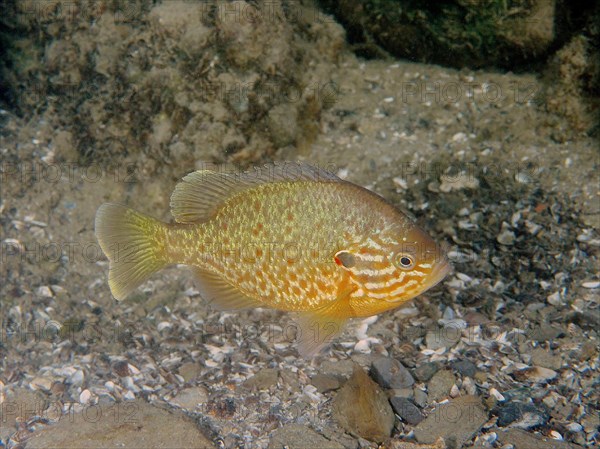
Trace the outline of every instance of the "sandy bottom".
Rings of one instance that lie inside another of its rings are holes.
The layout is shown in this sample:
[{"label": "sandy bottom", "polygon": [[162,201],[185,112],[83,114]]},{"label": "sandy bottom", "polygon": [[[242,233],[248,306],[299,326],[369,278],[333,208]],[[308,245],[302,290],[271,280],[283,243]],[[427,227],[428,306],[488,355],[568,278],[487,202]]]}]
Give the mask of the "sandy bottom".
[{"label": "sandy bottom", "polygon": [[[333,77],[339,90],[321,120],[321,135],[302,155],[291,148],[276,155],[277,160],[300,159],[317,164],[378,193],[410,214],[448,249],[455,271],[439,286],[403,308],[368,320],[352,322],[327,352],[311,361],[297,356],[289,315],[266,309],[226,313],[207,307],[187,269],[173,266],[157,274],[125,302],[115,303],[106,284],[107,263],[93,235],[95,209],[105,201],[121,202],[169,221],[169,197],[177,179],[187,174],[165,168],[160,175],[149,175],[139,168],[144,162],[81,165],[56,160],[51,144],[57,129],[46,122],[18,120],[4,111],[0,151],[2,168],[0,289],[2,326],[0,341],[0,438],[14,448],[20,441],[28,447],[229,447],[299,447],[308,440],[315,447],[377,448],[376,442],[389,438],[389,447],[502,447],[591,447],[598,443],[598,346],[599,254],[598,142],[588,137],[566,142],[557,137],[567,124],[537,107],[541,86],[534,76],[462,71],[409,63],[362,62],[348,56]],[[380,420],[378,409],[391,407],[385,398],[403,397],[418,408],[419,424],[395,408],[392,428],[379,429],[387,438],[348,428],[350,406],[336,406],[343,390],[355,363],[372,374],[385,397],[381,406],[361,408],[365,420]],[[390,384],[375,375],[374,362],[382,358],[399,360],[413,382]],[[443,404],[454,404],[458,414],[443,413]],[[455,428],[470,428],[466,434],[454,435]],[[464,407],[463,397],[477,397]]]}]

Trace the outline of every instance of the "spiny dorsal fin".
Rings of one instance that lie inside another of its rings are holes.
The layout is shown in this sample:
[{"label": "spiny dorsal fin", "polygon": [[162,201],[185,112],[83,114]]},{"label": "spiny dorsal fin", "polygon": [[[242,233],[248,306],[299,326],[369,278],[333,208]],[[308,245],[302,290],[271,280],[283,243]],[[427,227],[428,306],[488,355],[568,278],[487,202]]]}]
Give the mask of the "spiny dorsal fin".
[{"label": "spiny dorsal fin", "polygon": [[323,169],[299,162],[277,162],[254,168],[244,172],[201,170],[186,175],[176,187],[171,197],[170,205],[172,214],[178,223],[188,223],[205,221],[211,218],[218,209],[226,200],[243,191],[264,184],[274,182],[313,181],[323,181],[336,182],[340,180],[337,176]]}]

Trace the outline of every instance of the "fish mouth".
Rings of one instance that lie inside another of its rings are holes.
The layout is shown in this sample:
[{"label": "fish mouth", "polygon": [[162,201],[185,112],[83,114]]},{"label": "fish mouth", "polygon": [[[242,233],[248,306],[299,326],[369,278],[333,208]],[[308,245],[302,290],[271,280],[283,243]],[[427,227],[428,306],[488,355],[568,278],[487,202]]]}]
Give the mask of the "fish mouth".
[{"label": "fish mouth", "polygon": [[444,260],[438,262],[434,267],[428,278],[426,285],[426,289],[429,289],[433,287],[443,280],[452,270],[452,267],[448,261],[444,259]]},{"label": "fish mouth", "polygon": [[445,259],[444,260],[437,262],[434,266],[433,270],[429,274],[426,281],[423,285],[423,288],[416,291],[412,293],[409,297],[396,298],[386,301],[392,303],[402,303],[411,299],[421,294],[430,289],[442,281],[453,269],[449,262]]}]

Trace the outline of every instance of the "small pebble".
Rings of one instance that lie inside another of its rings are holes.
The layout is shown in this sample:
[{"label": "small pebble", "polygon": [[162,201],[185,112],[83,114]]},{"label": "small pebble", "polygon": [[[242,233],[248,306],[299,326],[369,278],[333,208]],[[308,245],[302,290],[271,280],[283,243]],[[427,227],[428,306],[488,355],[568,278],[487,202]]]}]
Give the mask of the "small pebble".
[{"label": "small pebble", "polygon": [[55,396],[60,396],[65,392],[67,388],[63,382],[54,382],[51,388],[51,393]]},{"label": "small pebble", "polygon": [[436,373],[429,382],[427,387],[429,400],[433,402],[438,402],[442,399],[448,397],[452,388],[456,381],[454,376],[451,371],[447,370],[443,370]]},{"label": "small pebble", "polygon": [[31,388],[35,390],[42,390],[47,392],[51,390],[52,386],[53,383],[51,379],[43,377],[35,377],[30,383]]},{"label": "small pebble", "polygon": [[408,189],[408,185],[407,181],[403,178],[399,177],[394,177],[392,181],[399,189],[404,190]]},{"label": "small pebble", "polygon": [[396,359],[384,357],[386,358],[379,358],[372,363],[371,369],[371,373],[375,381],[384,388],[389,389],[398,389],[409,388],[414,384],[414,380],[408,369],[407,369]]},{"label": "small pebble", "polygon": [[449,326],[430,331],[426,335],[426,341],[427,349],[434,351],[443,348],[452,348],[460,339],[462,334],[460,327],[452,325]]},{"label": "small pebble", "polygon": [[531,404],[526,404],[519,402],[508,402],[500,406],[497,411],[498,417],[497,425],[501,427],[505,427],[510,426],[525,429],[541,426],[546,424],[549,418],[548,413],[543,409]]},{"label": "small pebble", "polygon": [[495,388],[491,388],[490,391],[490,395],[492,395],[496,400],[500,401],[504,401],[505,399],[505,397]]},{"label": "small pebble", "polygon": [[557,376],[557,372],[551,369],[545,368],[538,366],[532,366],[519,371],[515,371],[514,375],[517,380],[527,380],[536,383],[546,382],[552,380]]},{"label": "small pebble", "polygon": [[84,378],[84,374],[82,370],[76,370],[69,378],[68,383],[69,383],[75,386],[80,386],[83,384]]},{"label": "small pebble", "polygon": [[395,413],[404,421],[411,425],[416,425],[424,419],[424,416],[416,405],[410,400],[406,398],[402,397],[394,397],[389,400]]},{"label": "small pebble", "polygon": [[462,360],[456,361],[451,364],[452,368],[463,376],[474,378],[477,369],[476,365],[472,362],[468,360]]},{"label": "small pebble", "polygon": [[135,399],[135,395],[133,391],[127,391],[123,396],[124,399],[128,401],[136,400]]},{"label": "small pebble", "polygon": [[80,393],[79,400],[79,402],[84,405],[88,403],[90,401],[91,397],[92,396],[90,391],[86,389]]},{"label": "small pebble", "polygon": [[420,364],[414,371],[414,376],[421,382],[427,382],[432,378],[434,374],[438,372],[439,368],[438,364],[434,362],[428,362]]},{"label": "small pebble", "polygon": [[131,373],[129,367],[129,365],[127,361],[118,361],[113,364],[112,367],[113,372],[114,372],[120,377],[125,377],[130,375]]},{"label": "small pebble", "polygon": [[50,287],[46,286],[41,286],[36,290],[36,294],[41,297],[50,298],[54,296],[54,295]]},{"label": "small pebble", "polygon": [[264,368],[254,375],[244,382],[244,387],[248,389],[255,390],[264,390],[269,388],[277,384],[279,371],[273,368]]},{"label": "small pebble", "polygon": [[562,435],[558,432],[554,430],[551,430],[549,434],[551,438],[552,438],[556,440],[563,440],[563,439]]},{"label": "small pebble", "polygon": [[582,283],[582,287],[589,289],[595,289],[600,287],[600,281],[588,281],[590,282],[586,282]]},{"label": "small pebble", "polygon": [[187,382],[199,377],[202,371],[201,366],[197,363],[189,362],[181,365],[181,366],[178,370],[178,372],[184,379]]},{"label": "small pebble", "polygon": [[460,395],[460,391],[457,385],[455,384],[454,384],[451,389],[450,392],[450,397],[455,398],[459,396]]},{"label": "small pebble", "polygon": [[514,232],[509,230],[505,229],[498,235],[496,239],[500,244],[504,245],[509,246],[513,245],[516,239]]},{"label": "small pebble", "polygon": [[527,184],[531,183],[533,181],[532,177],[528,174],[522,171],[520,171],[515,174],[514,178],[518,183]]},{"label": "small pebble", "polygon": [[164,330],[170,330],[172,327],[172,323],[165,321],[158,323],[157,328],[158,332],[162,332]]},{"label": "small pebble", "polygon": [[193,411],[197,407],[207,402],[208,398],[208,391],[203,387],[199,386],[184,389],[178,392],[177,395],[170,401],[175,404],[187,410]]},{"label": "small pebble", "polygon": [[414,389],[412,388],[405,388],[403,389],[392,389],[388,391],[388,396],[389,394],[391,398],[393,396],[402,397],[408,399],[413,399],[414,397]]},{"label": "small pebble", "polygon": [[332,376],[337,378],[341,381],[347,380],[352,375],[353,371],[354,363],[352,360],[347,360],[333,361],[325,360],[321,365],[319,371],[323,374]]},{"label": "small pebble", "polygon": [[543,325],[533,329],[530,335],[532,339],[539,342],[543,342],[553,340],[559,337],[566,332],[558,326]]},{"label": "small pebble", "polygon": [[561,294],[558,291],[553,293],[547,297],[547,302],[552,305],[556,306],[560,306],[564,304]]},{"label": "small pebble", "polygon": [[319,373],[312,377],[311,380],[312,385],[316,387],[319,393],[325,393],[331,391],[336,390],[340,388],[340,383],[337,377],[321,374]]},{"label": "small pebble", "polygon": [[581,425],[577,423],[568,423],[566,427],[570,432],[574,432],[577,433],[582,431],[583,429],[582,425]]},{"label": "small pebble", "polygon": [[419,388],[414,388],[413,391],[413,399],[415,403],[416,404],[421,407],[426,407],[428,398],[427,393]]},{"label": "small pebble", "polygon": [[538,366],[552,370],[556,370],[561,368],[562,364],[562,360],[560,356],[556,356],[551,352],[539,347],[536,347],[531,352],[531,361],[534,365]]},{"label": "small pebble", "polygon": [[462,387],[468,395],[473,395],[473,396],[477,395],[477,387],[473,380],[469,377],[465,377],[462,384]]}]

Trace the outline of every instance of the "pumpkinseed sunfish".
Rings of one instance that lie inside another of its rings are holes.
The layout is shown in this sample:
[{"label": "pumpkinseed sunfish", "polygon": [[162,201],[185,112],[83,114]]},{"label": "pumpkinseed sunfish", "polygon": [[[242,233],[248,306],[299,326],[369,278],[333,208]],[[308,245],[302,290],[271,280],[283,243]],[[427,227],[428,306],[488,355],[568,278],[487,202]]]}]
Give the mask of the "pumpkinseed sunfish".
[{"label": "pumpkinseed sunfish", "polygon": [[177,185],[171,197],[171,211],[176,223],[167,224],[121,205],[108,203],[100,206],[96,215],[95,230],[100,246],[110,261],[108,281],[113,296],[118,300],[123,299],[158,270],[172,263],[190,266],[199,279],[201,295],[223,309],[266,307],[299,313],[297,338],[299,353],[308,356],[315,353],[341,331],[347,318],[372,316],[395,308],[439,283],[449,272],[450,266],[442,252],[432,239],[406,216],[373,192],[339,178],[328,171],[301,163],[274,163],[245,172],[230,173],[206,170],[190,173]]}]

